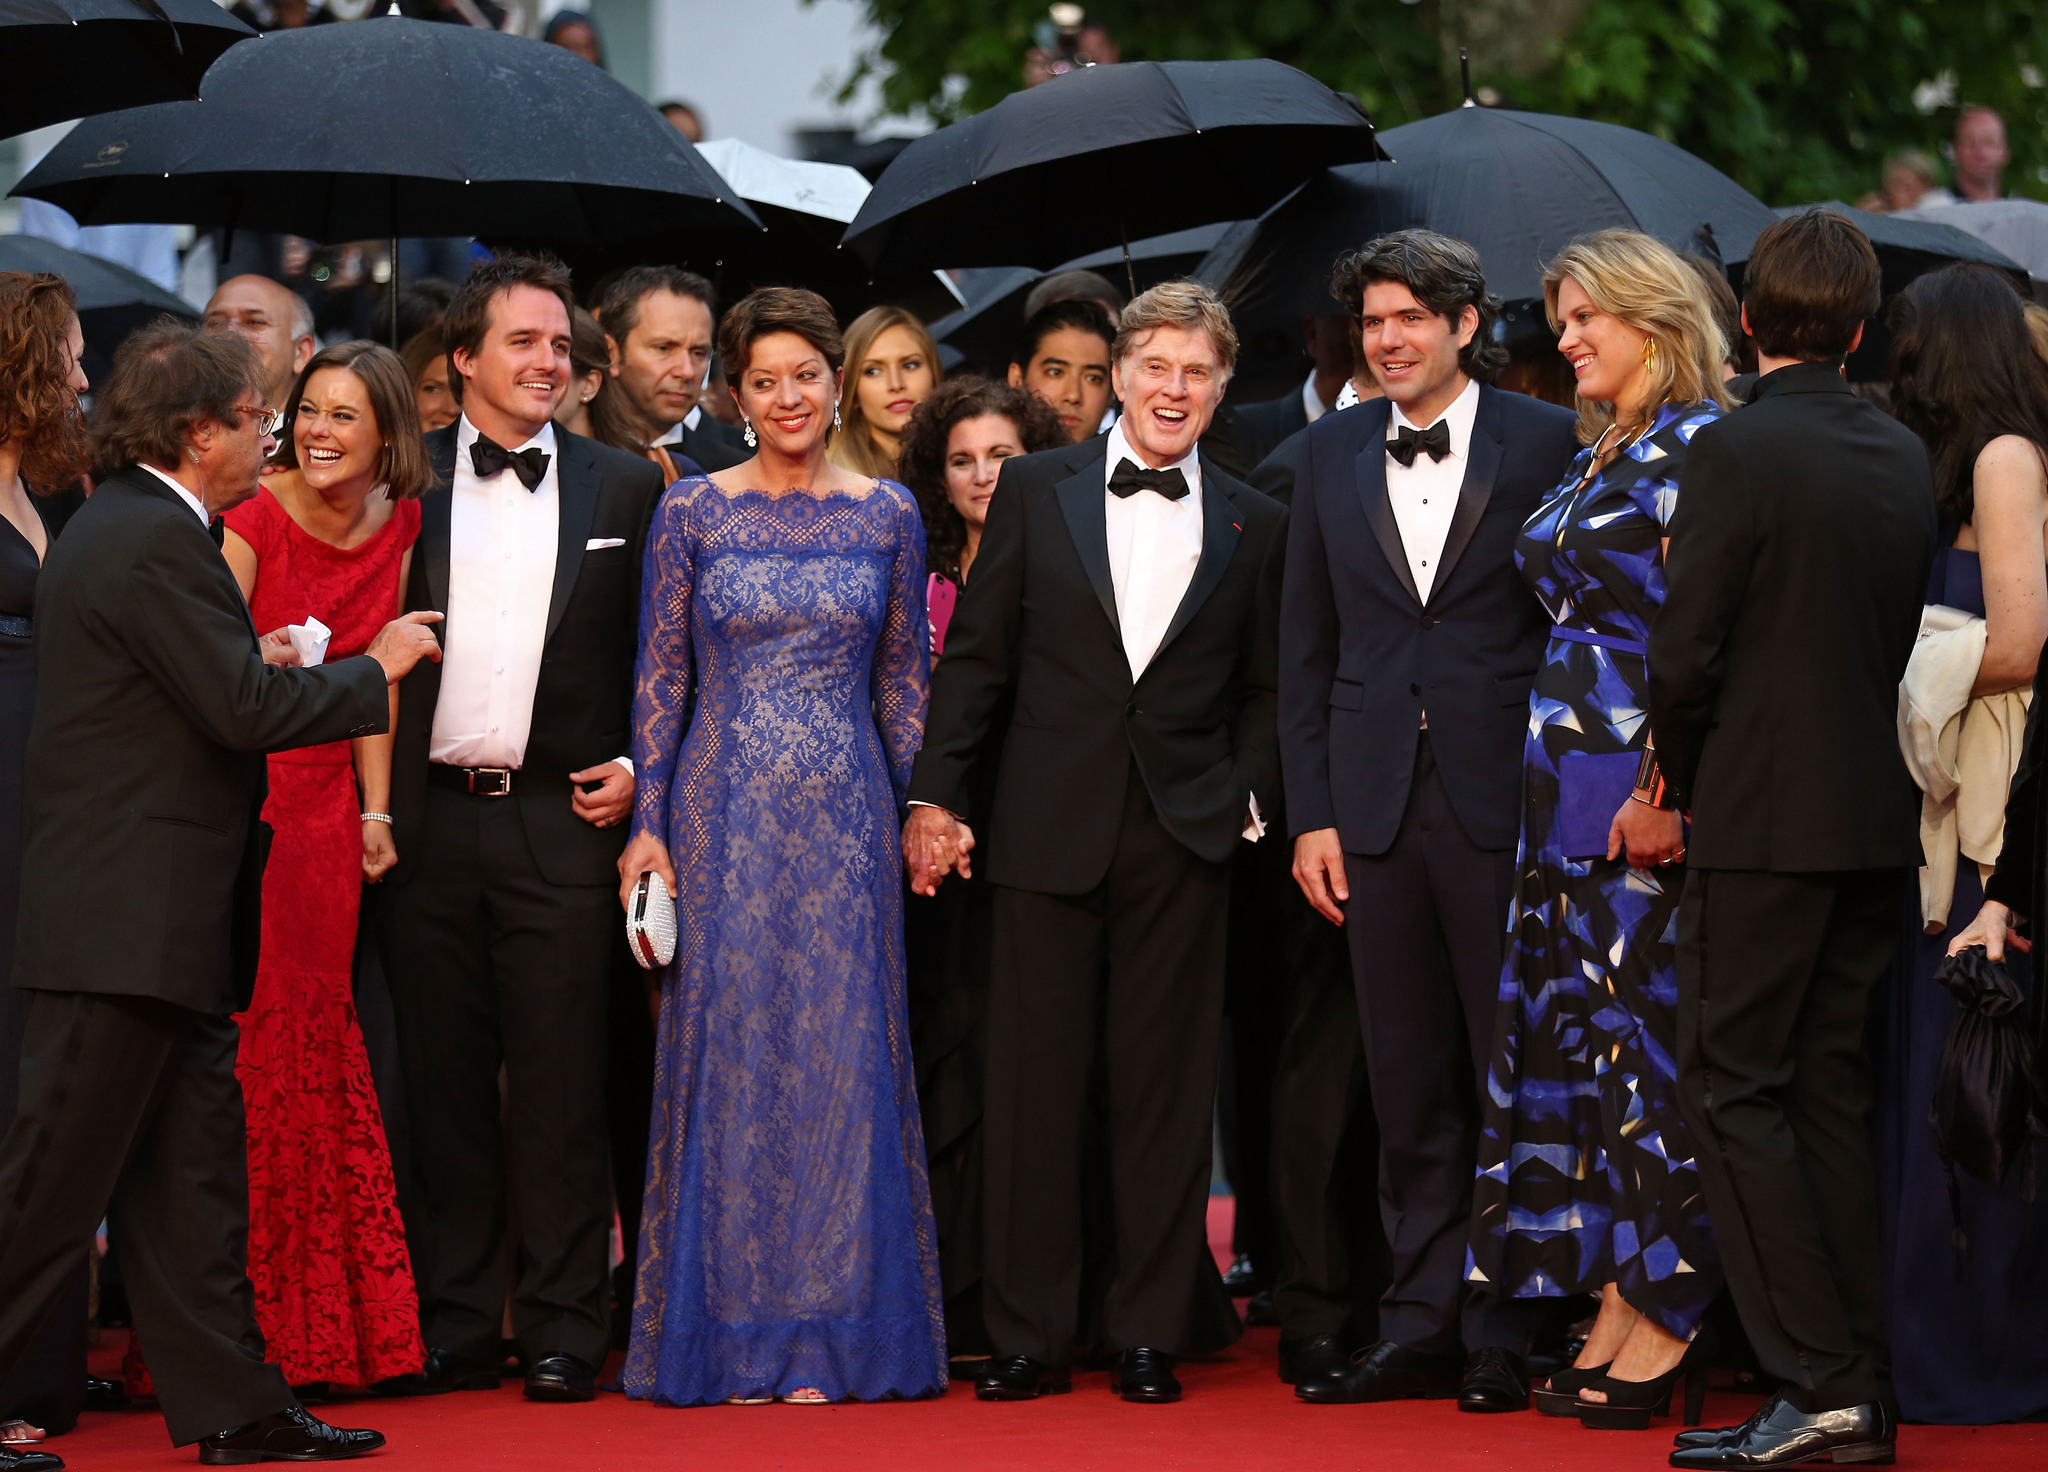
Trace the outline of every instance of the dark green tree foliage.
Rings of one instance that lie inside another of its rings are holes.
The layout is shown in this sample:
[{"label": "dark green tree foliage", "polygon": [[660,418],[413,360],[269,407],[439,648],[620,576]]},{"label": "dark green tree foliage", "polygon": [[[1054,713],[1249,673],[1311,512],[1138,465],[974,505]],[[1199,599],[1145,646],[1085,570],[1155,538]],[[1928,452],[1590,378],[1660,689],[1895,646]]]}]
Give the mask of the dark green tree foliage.
[{"label": "dark green tree foliage", "polygon": [[[1770,203],[1858,197],[1875,187],[1884,156],[1904,146],[1938,153],[1962,104],[1985,103],[2004,115],[2014,157],[2004,179],[2009,193],[2048,196],[2048,4],[2041,0],[1417,0],[1099,0],[1087,7],[1121,46],[1123,60],[1272,56],[1356,95],[1384,128],[1433,114],[1459,102],[1457,50],[1471,49],[1475,87],[1509,105],[1606,120],[1657,132],[1718,166]],[[864,0],[882,39],[860,74],[877,76],[890,112],[923,108],[942,121],[985,108],[1021,84],[1024,57],[1047,10],[1043,0]]]}]

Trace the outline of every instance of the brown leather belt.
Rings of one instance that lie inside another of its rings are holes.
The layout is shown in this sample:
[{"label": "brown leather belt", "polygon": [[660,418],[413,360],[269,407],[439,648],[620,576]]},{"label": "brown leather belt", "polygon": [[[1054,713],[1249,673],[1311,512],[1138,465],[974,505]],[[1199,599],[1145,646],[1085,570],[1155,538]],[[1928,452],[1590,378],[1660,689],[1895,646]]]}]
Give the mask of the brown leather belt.
[{"label": "brown leather belt", "polygon": [[429,763],[429,779],[434,785],[475,796],[486,797],[503,797],[511,794],[516,769],[481,767],[464,767],[438,763]]}]

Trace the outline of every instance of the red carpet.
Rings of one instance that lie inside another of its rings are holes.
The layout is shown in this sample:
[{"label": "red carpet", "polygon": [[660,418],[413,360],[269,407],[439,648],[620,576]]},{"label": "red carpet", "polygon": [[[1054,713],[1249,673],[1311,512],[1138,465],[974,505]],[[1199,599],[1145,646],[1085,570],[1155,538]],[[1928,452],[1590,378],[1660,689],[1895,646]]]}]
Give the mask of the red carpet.
[{"label": "red carpet", "polygon": [[[863,1406],[658,1408],[608,1394],[583,1407],[525,1403],[513,1381],[496,1393],[463,1393],[414,1401],[346,1400],[320,1410],[336,1424],[376,1426],[390,1438],[388,1449],[358,1464],[367,1472],[489,1472],[565,1468],[630,1472],[837,1472],[865,1467],[900,1472],[1035,1472],[1191,1468],[1206,1472],[1425,1469],[1431,1472],[1616,1472],[1662,1466],[1676,1418],[1647,1433],[1598,1433],[1532,1413],[1487,1417],[1459,1414],[1451,1402],[1315,1408],[1297,1403],[1275,1376],[1276,1329],[1252,1329],[1225,1357],[1180,1367],[1188,1399],[1166,1407],[1127,1406],[1109,1393],[1106,1373],[1077,1374],[1074,1394],[1020,1405],[979,1404],[964,1384],[936,1402]],[[1999,1472],[2048,1467],[2048,1425],[1983,1428],[1906,1427],[1900,1440],[1901,1466]],[[139,1411],[86,1417],[77,1432],[48,1444],[77,1472],[133,1472],[195,1466],[195,1453],[170,1449],[157,1414]],[[1755,1406],[1755,1398],[1716,1392],[1708,1402],[1709,1425],[1739,1421]],[[1229,1202],[1219,1199],[1211,1226],[1227,1229]]]}]

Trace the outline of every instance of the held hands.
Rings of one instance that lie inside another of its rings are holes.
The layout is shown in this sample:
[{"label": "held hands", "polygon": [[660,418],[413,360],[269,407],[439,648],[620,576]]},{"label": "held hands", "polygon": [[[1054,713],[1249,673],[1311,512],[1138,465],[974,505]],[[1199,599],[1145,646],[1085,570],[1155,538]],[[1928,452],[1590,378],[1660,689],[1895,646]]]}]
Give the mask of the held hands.
[{"label": "held hands", "polygon": [[1338,830],[1333,827],[1309,831],[1297,836],[1294,847],[1293,876],[1313,907],[1331,923],[1342,926],[1345,920],[1342,905],[1350,898]]},{"label": "held hands", "polygon": [[2012,912],[2000,902],[1986,900],[1973,922],[1954,937],[1946,953],[1952,957],[1971,945],[1984,945],[1989,961],[2003,962],[2007,945],[2021,952],[2031,951],[2031,942],[2014,928]]},{"label": "held hands", "polygon": [[632,838],[617,863],[621,879],[620,897],[623,910],[629,913],[634,891],[642,874],[652,871],[662,878],[671,896],[677,895],[676,877],[664,843],[651,834],[643,833]]},{"label": "held hands", "polygon": [[440,612],[422,611],[406,614],[383,627],[366,648],[365,653],[378,661],[383,668],[388,685],[396,685],[423,658],[439,663],[441,652],[438,640],[428,625],[439,621],[444,617]]},{"label": "held hands", "polygon": [[[578,816],[600,828],[607,828],[618,825],[631,809],[635,790],[635,774],[618,762],[614,761],[569,774],[572,785],[572,806]],[[586,792],[583,785],[590,783],[600,784],[595,791]]]},{"label": "held hands", "polygon": [[381,820],[367,819],[362,822],[363,847],[362,868],[366,882],[376,884],[397,863],[397,856],[391,827]]},{"label": "held hands", "polygon": [[297,651],[290,639],[288,629],[281,628],[259,637],[259,646],[264,664],[282,667],[296,667],[302,663]]},{"label": "held hands", "polygon": [[957,871],[964,880],[972,875],[968,856],[976,844],[971,829],[948,811],[921,804],[911,808],[903,830],[902,853],[912,892],[928,897],[936,894],[939,884],[947,874]]},{"label": "held hands", "polygon": [[1656,808],[1632,798],[1624,800],[1611,825],[1607,858],[1612,861],[1625,851],[1631,868],[1650,868],[1681,861],[1685,852],[1681,816],[1677,811]]}]

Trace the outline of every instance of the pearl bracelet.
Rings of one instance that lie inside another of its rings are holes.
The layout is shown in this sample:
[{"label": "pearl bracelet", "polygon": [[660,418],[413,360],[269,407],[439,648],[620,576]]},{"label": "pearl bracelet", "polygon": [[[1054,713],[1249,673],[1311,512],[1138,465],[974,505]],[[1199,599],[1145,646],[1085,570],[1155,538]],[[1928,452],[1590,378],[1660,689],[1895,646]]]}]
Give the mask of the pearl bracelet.
[{"label": "pearl bracelet", "polygon": [[393,820],[390,814],[379,812],[363,812],[360,816],[362,821],[377,821],[392,826]]}]

